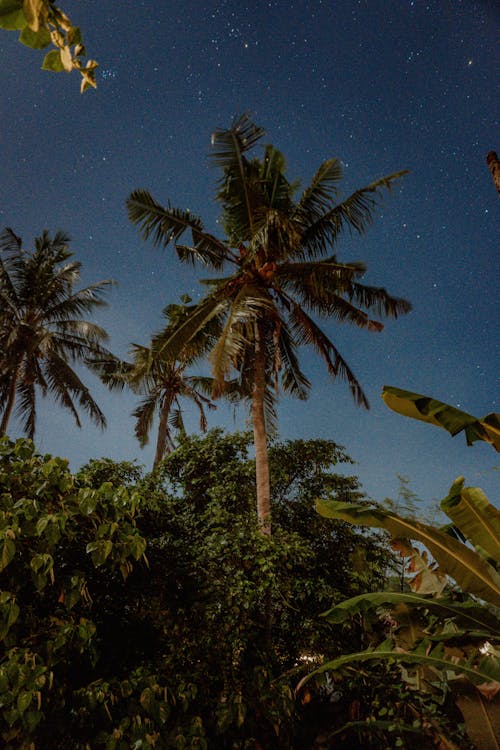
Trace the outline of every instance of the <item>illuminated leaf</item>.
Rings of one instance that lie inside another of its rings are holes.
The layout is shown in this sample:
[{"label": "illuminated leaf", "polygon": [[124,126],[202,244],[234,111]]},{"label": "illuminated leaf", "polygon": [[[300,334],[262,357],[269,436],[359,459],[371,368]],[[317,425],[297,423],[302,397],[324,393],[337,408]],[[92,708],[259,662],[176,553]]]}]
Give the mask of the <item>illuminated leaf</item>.
[{"label": "illuminated leaf", "polygon": [[383,386],[382,397],[387,406],[399,414],[441,427],[454,436],[461,432],[465,432],[467,443],[469,445],[478,440],[483,440],[492,444],[496,451],[500,451],[500,415],[492,413],[480,419],[438,400],[415,393],[390,386]]}]

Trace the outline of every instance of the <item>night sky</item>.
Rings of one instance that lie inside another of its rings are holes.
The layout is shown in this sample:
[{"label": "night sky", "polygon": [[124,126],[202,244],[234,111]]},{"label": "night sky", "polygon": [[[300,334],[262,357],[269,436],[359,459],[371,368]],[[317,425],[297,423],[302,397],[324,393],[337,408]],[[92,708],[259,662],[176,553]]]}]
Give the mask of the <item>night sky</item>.
[{"label": "night sky", "polygon": [[[88,54],[98,60],[98,90],[79,95],[79,74],[52,74],[39,69],[44,53],[19,46],[15,32],[0,31],[1,128],[0,225],[12,227],[28,247],[44,228],[69,232],[75,257],[82,261],[84,284],[112,277],[117,283],[99,320],[110,333],[109,349],[124,357],[131,342],[144,343],[161,326],[161,309],[187,292],[196,300],[203,275],[179,264],[172,251],[163,252],[142,241],[126,216],[125,199],[133,189],[147,188],[158,201],[189,209],[203,217],[208,230],[217,233],[217,208],[213,199],[217,172],[208,162],[210,136],[215,127],[228,127],[235,115],[247,110],[287,158],[288,176],[306,185],[322,161],[336,155],[345,165],[342,197],[383,175],[404,169],[411,170],[376,212],[375,223],[362,238],[343,236],[336,249],[340,261],[363,260],[369,267],[363,282],[386,287],[391,294],[410,299],[414,312],[388,324],[380,335],[333,323],[325,327],[367,392],[372,408],[368,413],[356,408],[344,382],[332,384],[319,360],[305,349],[302,362],[314,385],[308,402],[281,399],[279,427],[281,438],[330,438],[345,446],[368,494],[379,500],[398,493],[397,473],[408,476],[411,488],[425,501],[442,498],[457,475],[465,474],[467,484],[480,485],[495,502],[498,458],[484,442],[467,449],[464,439],[389,412],[379,397],[384,383],[434,396],[479,416],[498,409],[498,247],[500,204],[485,161],[488,150],[499,150],[497,89],[499,13],[496,0],[296,0],[127,2],[59,0],[62,7],[82,30]],[[41,450],[70,458],[72,470],[91,457],[136,458],[150,467],[155,440],[142,452],[133,436],[133,395],[109,394],[89,372],[85,379],[108,418],[108,429],[102,433],[85,418],[82,431],[73,425],[71,416],[49,401],[39,404],[36,443]],[[231,429],[245,428],[246,414],[220,405],[208,422]],[[187,427],[197,429],[197,415],[187,405]],[[21,436],[18,424],[11,423],[11,437]]]}]

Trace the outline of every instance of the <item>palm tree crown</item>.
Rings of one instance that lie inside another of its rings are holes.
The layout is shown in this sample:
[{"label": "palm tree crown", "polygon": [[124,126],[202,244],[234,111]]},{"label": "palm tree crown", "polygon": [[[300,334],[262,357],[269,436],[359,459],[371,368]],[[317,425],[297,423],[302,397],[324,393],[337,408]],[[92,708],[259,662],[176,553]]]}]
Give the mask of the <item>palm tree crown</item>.
[{"label": "palm tree crown", "polygon": [[59,403],[72,413],[78,426],[81,426],[77,406],[83,408],[94,422],[103,428],[106,424],[104,416],[85,385],[72,367],[72,363],[85,362],[88,357],[110,355],[100,343],[107,339],[107,334],[101,327],[80,317],[105,304],[102,295],[112,282],[102,281],[77,291],[73,290],[80,277],[81,263],[70,260],[72,254],[68,249],[69,236],[57,231],[52,240],[46,230],[35,241],[35,250],[30,253],[22,249],[21,239],[10,229],[5,229],[0,238],[0,435],[5,434],[15,405],[18,415],[24,419],[24,430],[30,438],[34,437],[36,421],[36,394],[38,389],[43,396],[50,392]]},{"label": "palm tree crown", "polygon": [[200,417],[200,429],[205,432],[207,425],[205,409],[215,409],[215,404],[202,393],[210,389],[212,382],[211,378],[187,375],[185,371],[194,361],[205,354],[210,342],[208,330],[203,330],[188,343],[175,359],[167,358],[155,343],[163,338],[168,338],[180,323],[190,314],[189,297],[183,296],[183,305],[171,304],[162,311],[167,323],[163,330],[154,336],[149,346],[131,345],[131,363],[114,357],[93,361],[92,366],[106,385],[111,389],[128,387],[135,393],[142,395],[142,400],[132,414],[135,419],[135,434],[142,448],[148,443],[155,415],[158,414],[158,429],[153,469],[175,447],[171,428],[181,433],[185,431],[180,399],[188,399],[197,406]]},{"label": "palm tree crown", "polygon": [[[223,241],[206,232],[200,219],[189,212],[159,205],[146,190],[137,190],[127,198],[129,218],[140,227],[145,238],[151,237],[156,245],[166,246],[173,242],[180,262],[198,262],[217,271],[229,264],[232,274],[207,281],[209,293],[194,307],[191,313],[176,329],[157,343],[166,357],[174,354],[208,324],[218,327],[218,335],[210,353],[216,396],[222,394],[234,372],[241,392],[251,395],[256,455],[258,516],[265,531],[270,529],[269,483],[265,432],[280,383],[284,391],[304,399],[311,384],[299,366],[297,348],[309,343],[324,361],[331,377],[346,380],[356,403],[367,408],[369,403],[356,377],[335,346],[314,318],[332,319],[380,332],[383,323],[369,317],[372,310],[377,317],[396,317],[412,309],[406,300],[390,296],[385,289],[362,284],[365,267],[361,262],[340,263],[332,252],[343,229],[363,233],[369,224],[382,189],[388,189],[404,172],[388,175],[359,190],[343,201],[338,203],[338,184],[343,176],[339,159],[329,159],[319,167],[309,187],[295,200],[296,186],[286,179],[284,157],[273,146],[267,146],[261,159],[248,156],[265,133],[244,114],[228,130],[217,130],[212,137],[212,159],[222,172],[216,197],[222,208],[222,224],[227,236]],[[187,229],[193,238],[190,246],[178,242]]]}]

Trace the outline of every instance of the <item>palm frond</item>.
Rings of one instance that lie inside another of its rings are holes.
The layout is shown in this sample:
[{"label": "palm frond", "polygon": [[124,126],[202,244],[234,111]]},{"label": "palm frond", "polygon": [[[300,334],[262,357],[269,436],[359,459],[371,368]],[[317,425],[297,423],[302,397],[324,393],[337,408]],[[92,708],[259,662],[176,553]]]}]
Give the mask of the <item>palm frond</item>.
[{"label": "palm frond", "polygon": [[309,226],[314,219],[318,218],[331,208],[333,200],[338,197],[338,183],[343,179],[343,172],[340,160],[336,158],[332,158],[320,165],[310,184],[304,191],[297,205],[294,215],[294,219],[305,226]]},{"label": "palm frond", "polygon": [[223,316],[226,308],[231,303],[220,295],[216,293],[208,296],[202,300],[190,310],[189,314],[183,322],[172,330],[168,327],[161,333],[152,339],[152,349],[154,357],[160,355],[165,358],[173,361],[179,357],[186,346],[217,317]]},{"label": "palm frond", "polygon": [[130,379],[135,369],[134,364],[121,360],[117,357],[111,356],[112,357],[98,358],[90,357],[85,362],[86,366],[93,371],[110,390],[118,389],[123,390],[125,387],[130,385]]},{"label": "palm frond", "polygon": [[248,335],[246,325],[267,314],[273,317],[277,314],[272,300],[263,289],[246,283],[237,293],[228,311],[224,327],[209,357],[215,382],[215,393],[220,394],[220,388],[229,375],[232,366],[238,369],[238,361],[251,340]]},{"label": "palm frond", "polygon": [[92,421],[102,429],[106,428],[106,420],[103,413],[91,395],[89,390],[70,366],[65,358],[51,352],[50,356],[45,359],[44,364],[48,387],[55,399],[72,412],[78,427],[81,425],[73,399],[77,400],[80,407],[86,411]]},{"label": "palm frond", "polygon": [[212,147],[211,156],[214,164],[218,167],[224,170],[238,166],[241,155],[255,147],[265,134],[265,130],[253,122],[250,117],[249,113],[244,113],[240,116],[233,119],[232,126],[228,129],[222,128],[217,128],[212,135],[211,142]]},{"label": "palm frond", "polygon": [[383,288],[375,287],[351,282],[349,289],[349,296],[351,300],[355,300],[357,304],[360,304],[367,309],[374,310],[379,315],[395,318],[402,314],[407,314],[412,310],[412,306],[410,302],[402,298],[393,297]]},{"label": "palm frond", "polygon": [[105,307],[109,304],[101,297],[109,288],[115,284],[114,280],[108,279],[91,285],[68,296],[67,291],[64,289],[58,299],[52,301],[55,303],[47,305],[45,312],[46,317],[51,320],[60,320],[77,315],[90,313],[96,308],[101,307]]},{"label": "palm frond", "polygon": [[149,441],[149,434],[152,427],[155,413],[159,400],[159,393],[155,390],[143,398],[138,406],[133,410],[132,415],[136,419],[134,430],[135,435],[142,449]]},{"label": "palm frond", "polygon": [[287,327],[283,324],[280,331],[279,344],[283,364],[282,381],[284,390],[291,395],[303,400],[307,398],[311,383],[302,371],[299,366],[298,358],[295,351],[293,340]]},{"label": "palm frond", "polygon": [[255,220],[254,212],[255,204],[259,202],[254,200],[252,194],[258,182],[258,170],[255,164],[253,168],[245,156],[245,152],[253,148],[263,136],[265,131],[250,120],[249,115],[245,113],[233,121],[231,128],[227,129],[217,129],[212,136],[212,147],[211,158],[214,164],[223,170],[223,176],[220,189],[216,197],[223,205],[226,222],[226,229],[230,231],[231,238],[236,237],[240,241],[244,241],[249,237],[253,236]]},{"label": "palm frond", "polygon": [[326,363],[328,372],[334,381],[338,376],[348,383],[349,388],[356,404],[369,409],[369,403],[357,379],[330,339],[305,312],[299,305],[293,304],[290,313],[290,317],[292,324],[292,335],[298,344],[311,344]]},{"label": "palm frond", "polygon": [[177,407],[171,410],[168,421],[170,426],[174,429],[182,433],[185,433],[185,427],[183,418],[183,414],[182,410],[178,404]]},{"label": "palm frond", "polygon": [[24,417],[23,430],[29,439],[34,439],[36,420],[36,404],[35,389],[32,382],[25,382],[21,381],[17,387],[17,392],[19,396],[16,408],[16,415],[20,418]]},{"label": "palm frond", "polygon": [[304,229],[301,256],[315,257],[327,251],[329,247],[333,246],[342,230],[346,228],[351,232],[362,234],[373,220],[373,211],[379,203],[382,190],[391,190],[393,183],[408,172],[404,170],[382,178],[361,189],[356,191],[344,201],[328,210],[321,216],[313,221]]},{"label": "palm frond", "polygon": [[266,428],[266,433],[274,437],[277,433],[278,427],[278,417],[276,407],[276,395],[272,388],[268,386],[264,392],[264,416]]},{"label": "palm frond", "polygon": [[224,262],[228,257],[228,250],[225,244],[210,234],[205,232],[201,220],[189,211],[170,207],[165,208],[161,205],[145,190],[135,190],[128,197],[126,203],[129,219],[138,226],[144,239],[152,238],[154,245],[166,248],[171,243],[176,243],[186,230],[191,232],[193,243],[191,248],[184,245],[179,245],[178,256],[181,261],[188,261],[192,263],[198,261],[215,269],[221,268]]}]

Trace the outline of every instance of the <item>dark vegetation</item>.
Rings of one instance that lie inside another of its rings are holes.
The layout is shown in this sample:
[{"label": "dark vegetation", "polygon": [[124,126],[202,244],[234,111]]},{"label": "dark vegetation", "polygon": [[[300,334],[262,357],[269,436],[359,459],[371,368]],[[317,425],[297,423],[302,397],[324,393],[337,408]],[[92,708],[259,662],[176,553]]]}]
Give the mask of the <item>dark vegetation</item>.
[{"label": "dark vegetation", "polygon": [[[184,438],[155,474],[140,475],[136,465],[93,460],[73,477],[63,460],[37,455],[29,441],[1,442],[2,594],[1,730],[4,748],[292,748],[375,747],[397,747],[401,725],[416,723],[404,747],[432,747],[421,727],[426,724],[457,738],[453,710],[432,696],[410,695],[397,666],[380,664],[372,670],[354,669],[294,697],[297,681],[320,661],[367,647],[371,637],[359,620],[334,628],[318,615],[330,606],[356,594],[382,588],[390,571],[391,557],[385,542],[376,535],[357,532],[348,524],[325,521],[314,509],[315,496],[359,502],[360,494],[356,478],[335,473],[336,465],[350,461],[341,448],[328,441],[300,441],[274,444],[270,450],[275,506],[275,533],[270,537],[258,531],[254,506],[254,464],[248,457],[249,436],[211,432],[204,438]],[[383,733],[349,730],[330,736],[354,720],[362,722],[388,717]],[[263,602],[272,602],[271,624]]]},{"label": "dark vegetation", "polygon": [[[310,385],[299,364],[299,349],[311,344],[334,380],[345,379],[358,405],[368,406],[360,384],[331,339],[315,320],[345,322],[376,332],[383,327],[378,319],[408,312],[410,303],[361,282],[364,264],[339,262],[334,250],[344,229],[361,234],[369,225],[381,190],[389,189],[402,172],[378,180],[338,203],[339,161],[324,162],[299,198],[286,176],[283,156],[269,145],[260,159],[248,154],[264,135],[245,115],[214,135],[214,159],[222,174],[216,195],[227,239],[214,238],[192,213],[159,205],[145,190],[133,192],[127,202],[130,217],[157,245],[173,245],[179,260],[230,274],[210,280],[207,295],[195,304],[185,297],[164,309],[165,327],[123,361],[103,347],[107,333],[86,318],[100,305],[107,280],[78,291],[80,263],[71,260],[67,235],[42,233],[29,253],[11,229],[0,239],[0,734],[5,750],[169,748],[176,750],[296,750],[421,748],[497,750],[499,684],[500,516],[480,490],[456,481],[440,506],[452,522],[440,529],[417,520],[412,492],[403,484],[404,512],[399,516],[394,501],[378,507],[362,495],[356,478],[336,471],[352,462],[335,442],[318,440],[278,442],[276,408],[279,391],[305,399]],[[64,459],[38,455],[31,440],[10,441],[6,435],[13,413],[22,420],[25,434],[34,437],[38,396],[50,395],[80,423],[79,409],[104,428],[104,416],[73,365],[90,366],[110,388],[128,387],[143,398],[134,414],[139,442],[145,444],[156,418],[159,426],[153,473],[144,473],[136,463],[98,459],[71,475]],[[398,412],[499,447],[499,416],[474,417],[428,397],[386,387],[383,399]],[[0,2],[0,25],[20,23],[27,39],[65,21],[50,60],[66,60],[69,36],[78,49],[72,64],[89,84],[93,76],[81,69],[78,33],[50,2]],[[205,411],[218,396],[250,405],[253,434],[186,436],[180,400],[188,398],[198,407],[205,430]],[[191,376],[186,370],[208,356],[213,377]],[[357,525],[388,531],[391,540],[377,531],[355,530]],[[186,231],[192,244],[179,244]]]}]

